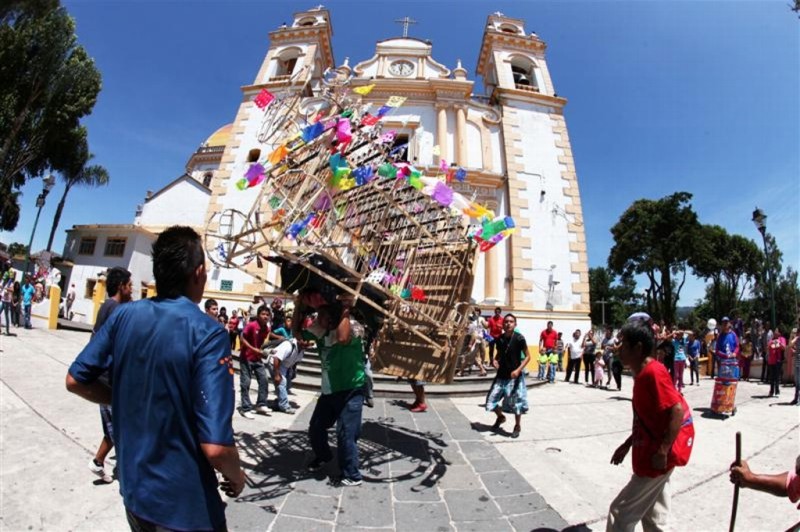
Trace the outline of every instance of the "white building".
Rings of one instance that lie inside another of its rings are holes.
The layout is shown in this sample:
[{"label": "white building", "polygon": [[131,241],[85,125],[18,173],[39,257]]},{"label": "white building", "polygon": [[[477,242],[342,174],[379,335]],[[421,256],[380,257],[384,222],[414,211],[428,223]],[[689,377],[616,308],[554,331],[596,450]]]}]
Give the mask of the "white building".
[{"label": "white building", "polygon": [[[221,212],[248,212],[258,192],[257,188],[241,191],[235,186],[251,163],[271,152],[279,134],[263,142],[274,118],[253,103],[254,98],[263,88],[280,97],[301,91],[300,113],[313,115],[326,68],[353,73],[352,86],[376,84],[365,100],[379,107],[392,95],[406,96],[406,102],[383,120],[385,130],[395,130],[401,140],[409,143],[408,157],[418,167],[437,167],[442,158],[468,169],[467,183],[454,187],[500,213],[513,216],[518,233],[479,257],[472,299],[489,307],[498,305],[517,314],[522,331],[534,340],[548,319],[556,322],[560,331],[589,327],[589,291],[588,264],[578,183],[563,111],[567,101],[557,95],[545,58],[545,43],[534,34],[526,34],[524,21],[496,13],[488,17],[478,57],[477,73],[483,77],[485,96],[473,96],[474,84],[459,63],[453,69],[433,59],[431,43],[411,37],[393,38],[378,42],[373,55],[351,67],[347,58],[338,68],[333,57],[330,13],[321,7],[295,14],[291,26],[282,26],[269,34],[270,45],[252,83],[242,87],[243,96],[218,168],[211,183],[212,194],[206,218],[209,230],[218,231]],[[264,292],[272,288],[239,270],[214,269],[207,287],[207,295],[223,300],[233,294]],[[249,272],[266,269],[266,279],[277,284],[277,269],[271,264],[259,265],[254,261],[247,266]]]},{"label": "white building", "polygon": [[[380,107],[392,95],[406,96],[405,104],[383,119],[385,130],[394,130],[409,146],[408,158],[419,167],[435,167],[444,159],[468,169],[467,181],[453,187],[499,213],[513,216],[518,232],[478,259],[472,299],[488,308],[498,305],[517,314],[521,330],[534,342],[547,320],[553,320],[562,332],[590,326],[588,263],[578,182],[564,115],[565,99],[557,95],[545,58],[545,44],[537,35],[525,33],[524,21],[496,13],[488,17],[479,51],[476,73],[483,77],[485,95],[474,96],[475,86],[459,63],[452,68],[435,60],[431,43],[411,37],[385,39],[378,43],[372,55],[351,67],[347,58],[338,68],[353,74],[352,86],[376,84],[365,100]],[[250,164],[272,151],[274,138],[259,142],[270,118],[251,101],[263,88],[279,96],[303,90],[299,109],[313,113],[325,70],[337,68],[333,55],[331,19],[327,10],[318,8],[294,14],[292,25],[280,27],[269,34],[270,44],[252,83],[243,87],[242,101],[232,123],[216,131],[188,160],[187,174],[146,199],[132,226],[77,226],[70,230],[64,256],[76,262],[70,281],[76,283],[79,297],[89,295],[92,281],[106,267],[119,264],[133,271],[135,284],[143,287],[152,280],[148,246],[162,229],[175,223],[189,224],[201,231],[218,229],[220,212],[235,210],[248,213],[258,189],[239,190],[236,185]],[[206,293],[228,308],[245,307],[255,293],[271,292],[271,287],[241,271],[211,267]],[[252,261],[248,271],[266,268],[266,279],[279,285],[277,267]]]}]

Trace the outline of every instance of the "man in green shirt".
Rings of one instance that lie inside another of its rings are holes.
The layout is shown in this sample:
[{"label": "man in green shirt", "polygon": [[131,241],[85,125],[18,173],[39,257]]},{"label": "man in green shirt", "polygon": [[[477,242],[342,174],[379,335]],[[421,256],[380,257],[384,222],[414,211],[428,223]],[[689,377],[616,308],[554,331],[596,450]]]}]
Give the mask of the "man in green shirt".
[{"label": "man in green shirt", "polygon": [[359,461],[357,443],[360,435],[363,403],[363,387],[365,380],[363,343],[361,339],[354,334],[348,306],[340,310],[325,305],[317,309],[318,316],[314,324],[304,332],[304,337],[316,342],[322,365],[322,393],[317,402],[309,426],[309,439],[316,458],[307,466],[311,470],[317,470],[332,459],[332,453],[328,443],[327,430],[336,423],[338,461],[342,477],[335,483],[345,486],[359,486],[363,481],[358,466]]}]

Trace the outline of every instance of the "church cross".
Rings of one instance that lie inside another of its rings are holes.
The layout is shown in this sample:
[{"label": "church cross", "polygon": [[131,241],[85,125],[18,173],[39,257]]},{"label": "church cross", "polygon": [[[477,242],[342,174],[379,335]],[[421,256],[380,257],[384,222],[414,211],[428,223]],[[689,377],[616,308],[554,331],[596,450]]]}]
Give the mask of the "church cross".
[{"label": "church cross", "polygon": [[411,19],[407,16],[402,19],[398,19],[394,22],[399,23],[403,24],[403,36],[404,38],[408,36],[408,28],[410,24],[415,24],[418,22],[412,19]]},{"label": "church cross", "polygon": [[498,11],[492,14],[495,16],[500,17],[504,17],[504,14],[502,12]]}]

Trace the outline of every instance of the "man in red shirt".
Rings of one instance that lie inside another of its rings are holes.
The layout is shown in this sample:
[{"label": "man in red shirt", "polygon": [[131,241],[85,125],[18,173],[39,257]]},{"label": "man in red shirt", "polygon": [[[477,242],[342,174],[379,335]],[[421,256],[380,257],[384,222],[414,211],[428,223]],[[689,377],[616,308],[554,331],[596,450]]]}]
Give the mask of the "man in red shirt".
[{"label": "man in red shirt", "polygon": [[558,334],[553,328],[553,322],[548,320],[546,329],[542,331],[540,335],[539,348],[540,354],[545,352],[548,356],[554,352],[556,346]]},{"label": "man in red shirt", "polygon": [[633,425],[632,434],[613,454],[611,463],[618,465],[623,461],[629,450],[633,447],[632,467],[633,473],[632,478],[610,505],[606,531],[623,531],[633,530],[636,524],[641,521],[645,530],[664,530],[667,524],[671,494],[669,484],[674,465],[668,462],[668,455],[679,432],[683,417],[683,409],[681,399],[664,365],[657,362],[653,356],[654,340],[652,330],[644,320],[634,319],[623,326],[620,332],[621,342],[618,352],[622,362],[632,370],[634,376],[633,399]]},{"label": "man in red shirt", "polygon": [[269,410],[267,404],[268,384],[265,367],[262,357],[261,347],[269,336],[270,329],[269,324],[269,310],[265,305],[261,305],[256,311],[256,319],[248,323],[241,334],[240,371],[240,387],[241,395],[240,414],[247,419],[254,419],[253,408],[249,395],[250,385],[253,375],[257,379],[258,386],[257,401],[255,411],[265,415],[269,415]]},{"label": "man in red shirt", "polygon": [[504,319],[502,315],[502,310],[499,306],[494,309],[494,315],[487,320],[488,328],[488,332],[492,339],[489,345],[489,361],[494,360],[494,354],[497,341],[503,333],[503,325]]}]

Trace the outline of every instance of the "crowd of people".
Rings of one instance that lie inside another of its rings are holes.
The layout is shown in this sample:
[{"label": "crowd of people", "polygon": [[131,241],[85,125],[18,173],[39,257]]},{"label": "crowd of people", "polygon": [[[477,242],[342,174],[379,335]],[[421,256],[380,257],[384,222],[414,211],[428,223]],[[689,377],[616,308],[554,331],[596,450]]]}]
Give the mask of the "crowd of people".
[{"label": "crowd of people", "polygon": [[[233,387],[232,349],[240,347],[240,415],[251,420],[255,413],[268,413],[267,372],[276,389],[272,410],[293,413],[287,396],[293,371],[306,349],[316,348],[321,362],[321,394],[315,404],[308,431],[312,455],[306,467],[317,471],[333,459],[326,431],[336,425],[338,474],[332,482],[343,487],[362,484],[358,446],[364,405],[371,406],[369,359],[371,335],[348,297],[326,300],[318,293],[300,293],[289,316],[278,298],[268,305],[256,298],[246,312],[232,311],[226,322],[215,300],[207,300],[200,309],[207,277],[201,239],[191,228],[174,226],[160,234],[153,247],[153,265],[158,297],[130,302],[130,272],[117,268],[108,273],[109,300],[102,306],[93,337],[69,368],[66,378],[67,390],[99,405],[105,434],[89,467],[103,480],[111,480],[104,463],[111,448],[116,448],[118,480],[131,529],[225,529],[224,505],[218,490],[235,497],[241,493],[245,479],[233,437],[232,416],[237,408]],[[640,521],[655,528],[662,528],[669,510],[669,484],[674,465],[682,465],[672,451],[686,427],[689,409],[683,399],[681,373],[703,352],[694,333],[656,327],[647,315],[633,315],[617,334],[609,328],[600,336],[575,330],[565,342],[551,321],[539,335],[539,353],[546,357],[544,378],[553,382],[566,354],[566,379],[577,384],[583,363],[585,384],[609,387],[612,377],[619,390],[623,366],[633,371],[633,433],[613,454],[612,463],[619,464],[633,450],[633,477],[609,508],[608,530],[627,530]],[[486,372],[488,366],[497,372],[487,394],[485,410],[495,414],[494,430],[500,431],[508,413],[515,416],[511,437],[519,437],[528,403],[525,373],[532,356],[524,335],[518,330],[516,317],[497,308],[487,321],[474,312],[464,359]],[[730,320],[722,319],[722,329],[712,334],[714,353],[728,357],[741,347]],[[732,469],[731,478],[743,486],[771,490],[776,482],[754,474],[743,464]],[[424,382],[412,381],[414,412],[425,412]],[[254,377],[259,388],[255,405],[251,403],[250,386]],[[783,345],[774,333],[767,346],[776,351]],[[790,344],[797,353],[796,334]]]}]

